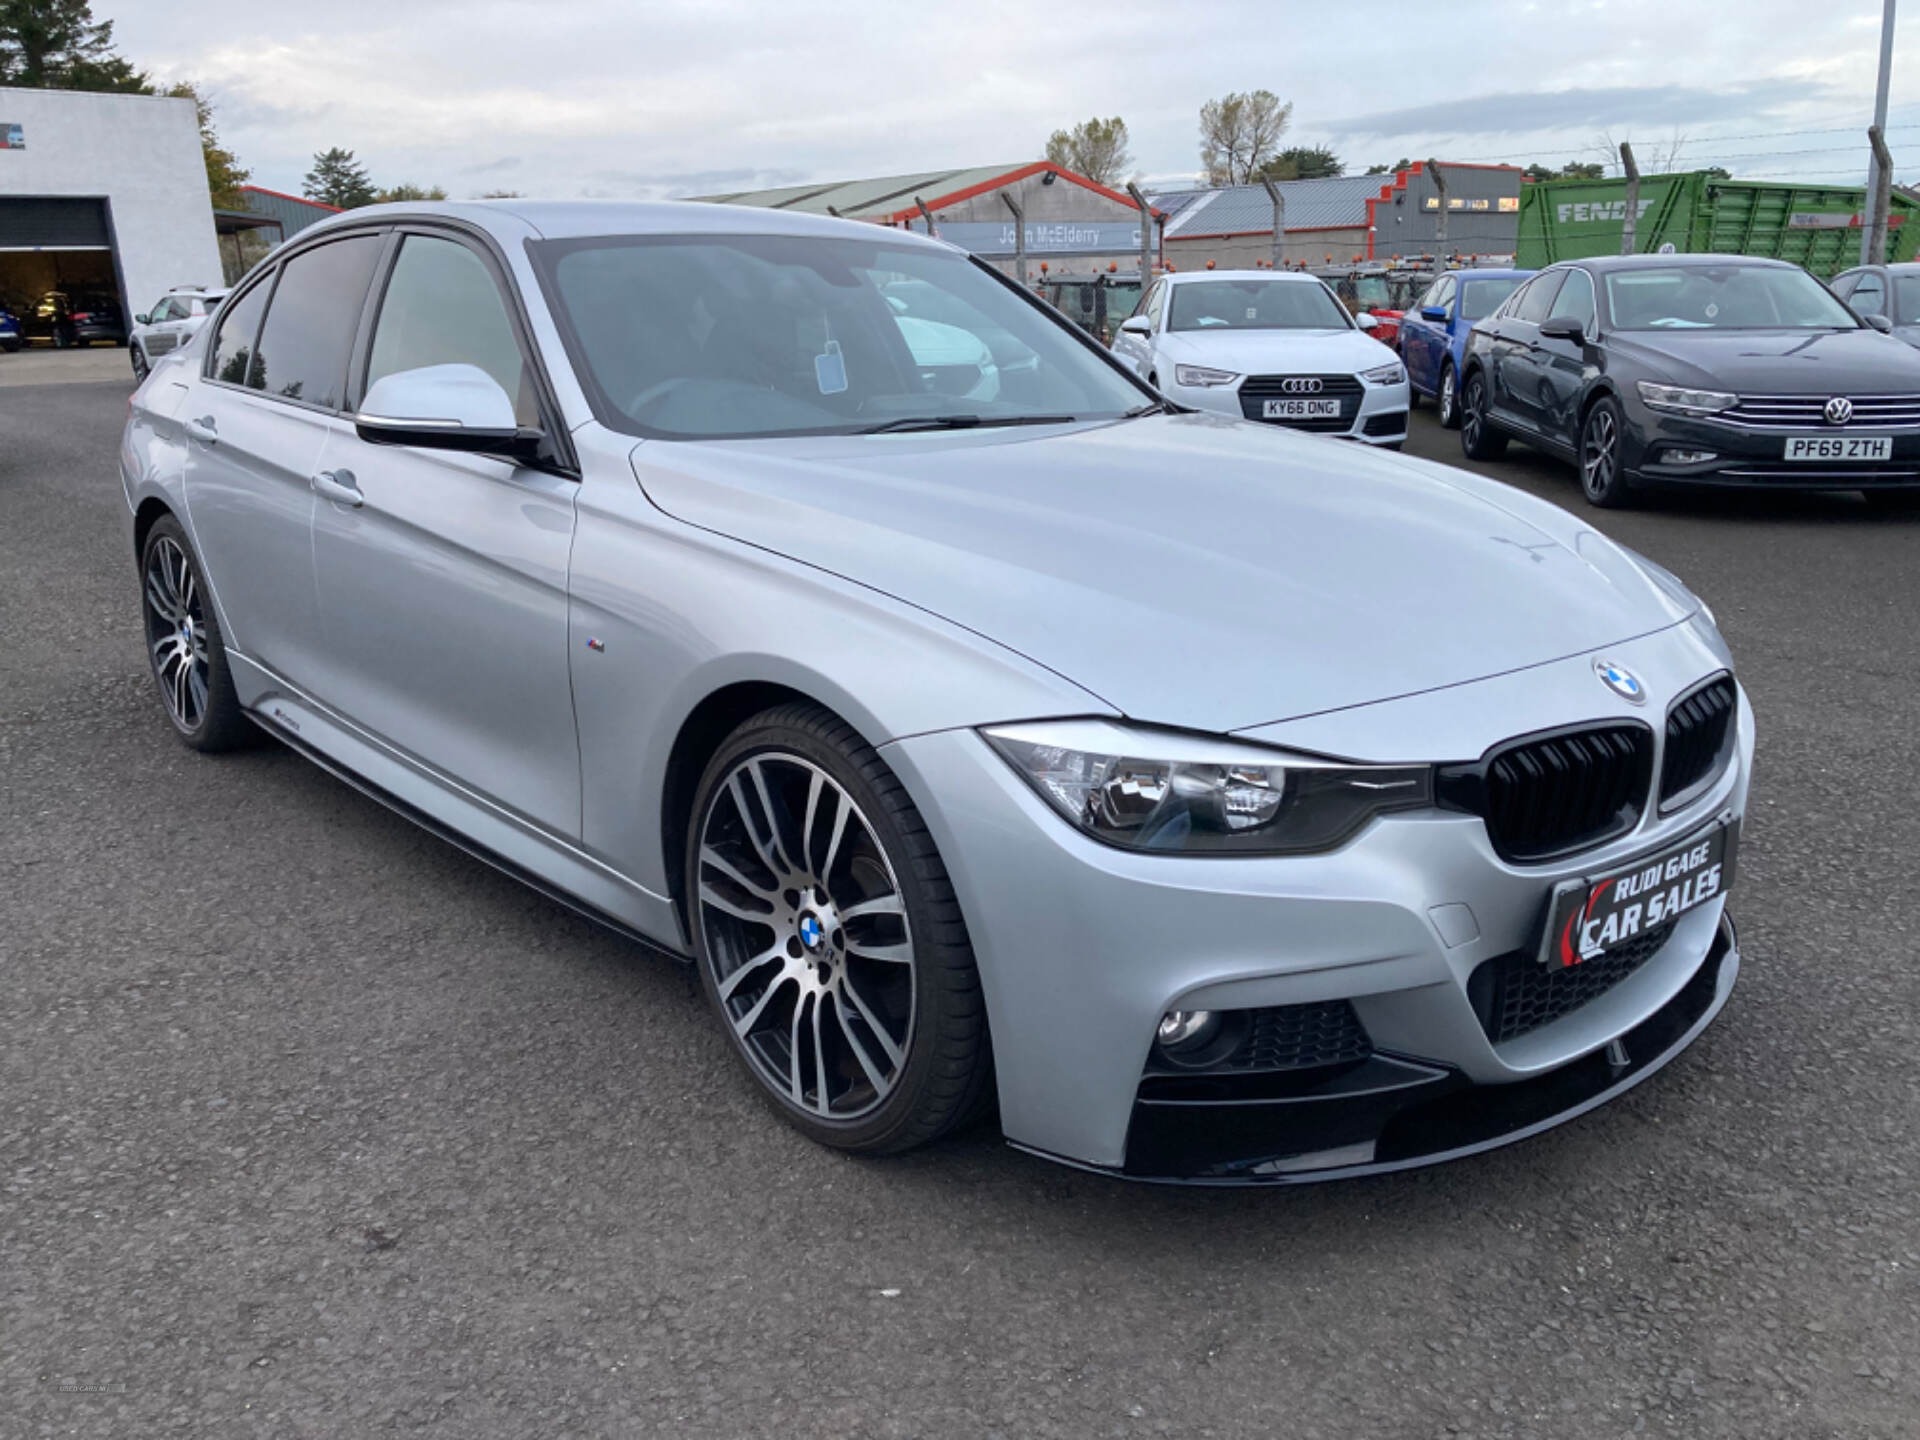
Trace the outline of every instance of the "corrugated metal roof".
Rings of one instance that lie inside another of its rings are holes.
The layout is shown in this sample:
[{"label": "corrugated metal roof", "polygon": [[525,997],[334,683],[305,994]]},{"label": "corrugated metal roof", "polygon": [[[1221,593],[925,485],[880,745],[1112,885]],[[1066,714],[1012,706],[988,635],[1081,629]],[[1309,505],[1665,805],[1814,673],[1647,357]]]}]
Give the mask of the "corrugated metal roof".
[{"label": "corrugated metal roof", "polygon": [[240,186],[246,212],[280,223],[284,238],[291,238],[305,228],[338,213],[337,208],[252,185]]},{"label": "corrugated metal roof", "polygon": [[[1149,197],[1154,205],[1168,209],[1176,199],[1181,202],[1165,228],[1166,238],[1272,231],[1272,202],[1263,185],[1249,185]],[[1376,197],[1392,177],[1375,175],[1278,182],[1284,202],[1284,225],[1287,230],[1363,226],[1367,223],[1366,200]]]},{"label": "corrugated metal roof", "polygon": [[1031,161],[1000,165],[920,172],[878,178],[835,182],[822,182],[767,190],[694,197],[713,202],[827,214],[831,205],[843,218],[878,219],[913,207],[916,194],[931,204],[944,197],[995,181],[1036,163]]}]

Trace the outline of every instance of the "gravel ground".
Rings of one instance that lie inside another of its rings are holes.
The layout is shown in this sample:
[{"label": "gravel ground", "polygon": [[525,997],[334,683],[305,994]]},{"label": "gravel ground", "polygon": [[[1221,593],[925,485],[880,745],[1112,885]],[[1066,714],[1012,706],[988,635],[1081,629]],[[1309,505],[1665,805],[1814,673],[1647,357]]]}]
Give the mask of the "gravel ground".
[{"label": "gravel ground", "polygon": [[[0,1215],[0,1432],[8,1436],[757,1436],[1468,1436],[1911,1437],[1920,1423],[1920,1075],[1914,952],[1920,520],[1873,515],[1852,498],[1706,500],[1600,517],[1602,527],[1686,576],[1715,606],[1760,716],[1759,772],[1735,900],[1747,964],[1730,1008],[1690,1054],[1615,1106],[1520,1147],[1419,1174],[1281,1192],[1167,1191],[1055,1169],[979,1134],[894,1162],[853,1162],[809,1146],[754,1100],[680,968],[614,938],[420,832],[278,748],[210,761],[177,745],[148,690],[114,462],[126,383],[10,387],[0,402]],[[1518,450],[1495,474],[1568,505],[1581,504],[1568,471]],[[1452,459],[1458,444],[1421,414],[1410,450]]]}]

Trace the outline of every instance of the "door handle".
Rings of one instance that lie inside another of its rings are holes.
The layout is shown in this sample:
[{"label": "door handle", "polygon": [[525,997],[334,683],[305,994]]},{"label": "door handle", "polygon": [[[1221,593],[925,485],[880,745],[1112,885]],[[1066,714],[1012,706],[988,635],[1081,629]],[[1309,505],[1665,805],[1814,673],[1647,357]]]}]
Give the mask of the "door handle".
[{"label": "door handle", "polygon": [[350,470],[319,471],[309,478],[313,490],[321,496],[337,503],[357,508],[364,503],[364,495],[354,482],[354,478]]},{"label": "door handle", "polygon": [[189,437],[210,445],[216,444],[218,439],[215,421],[212,416],[205,416],[200,418],[187,421],[184,427]]}]

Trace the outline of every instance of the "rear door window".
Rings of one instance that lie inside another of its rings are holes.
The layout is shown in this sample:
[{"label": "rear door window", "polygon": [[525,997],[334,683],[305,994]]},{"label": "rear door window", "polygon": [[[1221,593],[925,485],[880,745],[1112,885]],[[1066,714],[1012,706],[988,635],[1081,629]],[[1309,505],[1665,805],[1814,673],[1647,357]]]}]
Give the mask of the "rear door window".
[{"label": "rear door window", "polygon": [[349,353],[383,237],[367,234],[325,244],[285,261],[266,316],[249,385],[277,396],[328,409],[339,409],[343,403]]},{"label": "rear door window", "polygon": [[252,364],[256,336],[272,283],[271,276],[244,294],[230,307],[221,321],[213,344],[208,377],[224,383],[260,388],[255,375],[259,367]]}]

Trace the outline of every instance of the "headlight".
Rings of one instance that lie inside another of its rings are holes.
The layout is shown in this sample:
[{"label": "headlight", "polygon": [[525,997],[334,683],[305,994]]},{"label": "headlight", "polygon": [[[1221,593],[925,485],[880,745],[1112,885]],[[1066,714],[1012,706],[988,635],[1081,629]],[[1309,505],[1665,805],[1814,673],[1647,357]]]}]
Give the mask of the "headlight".
[{"label": "headlight", "polygon": [[1175,378],[1177,383],[1184,386],[1201,387],[1217,387],[1231,384],[1240,378],[1240,374],[1207,367],[1181,364],[1175,366]]},{"label": "headlight", "polygon": [[1652,409],[1692,415],[1705,415],[1727,410],[1739,402],[1736,394],[1656,384],[1642,380],[1635,382],[1642,400]]},{"label": "headlight", "polygon": [[1361,373],[1360,378],[1373,385],[1392,385],[1404,382],[1407,377],[1403,368],[1399,363],[1392,363]]},{"label": "headlight", "polygon": [[1135,729],[1099,719],[996,726],[982,732],[991,745],[1063,817],[1093,837],[1120,847],[1155,852],[1246,854],[1295,854],[1330,850],[1345,842],[1377,814],[1432,804],[1431,770],[1425,766],[1353,766],[1228,740]]}]

